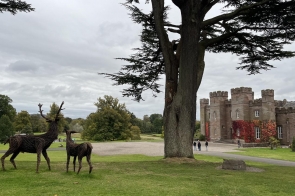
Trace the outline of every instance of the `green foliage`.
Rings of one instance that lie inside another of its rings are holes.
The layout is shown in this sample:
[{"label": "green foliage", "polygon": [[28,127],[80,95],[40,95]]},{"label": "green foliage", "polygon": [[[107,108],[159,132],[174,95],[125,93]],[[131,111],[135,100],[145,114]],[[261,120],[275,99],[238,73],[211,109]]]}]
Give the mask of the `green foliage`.
[{"label": "green foliage", "polygon": [[201,134],[200,133],[199,140],[201,141],[205,141],[206,139],[205,135]]},{"label": "green foliage", "polygon": [[141,133],[148,133],[146,134],[156,133],[161,134],[162,130],[163,122],[163,116],[160,114],[151,114],[150,116],[146,115],[144,115],[143,120],[139,119],[133,120],[134,124],[135,125],[139,127],[141,131]]},{"label": "green foliage", "polygon": [[152,132],[155,133],[161,133],[163,124],[163,116],[160,114],[151,114],[149,118],[152,125]]},{"label": "green foliage", "polygon": [[69,129],[80,133],[83,132],[84,128],[83,129],[83,124],[85,120],[81,118],[77,119],[70,120],[72,121],[69,123]]},{"label": "green foliage", "polygon": [[13,122],[16,115],[16,111],[11,104],[12,103],[12,99],[5,95],[1,95],[0,93],[0,118],[3,115],[7,115],[9,118],[11,122]]},{"label": "green foliage", "polygon": [[40,114],[31,114],[30,117],[32,118],[30,118],[32,126],[32,129],[34,133],[39,132],[46,132],[48,129],[48,124],[44,118],[42,118]]},{"label": "green foliage", "polygon": [[200,121],[196,121],[195,126],[196,133],[198,130],[199,132],[201,128]]},{"label": "green foliage", "polygon": [[81,195],[93,196],[102,195],[122,196],[133,195],[149,196],[152,195],[162,195],[177,196],[181,195],[228,196],[258,196],[262,195],[273,196],[290,196],[294,194],[294,180],[295,170],[288,167],[284,167],[264,164],[250,163],[246,162],[248,166],[257,167],[265,171],[258,173],[254,172],[234,171],[216,169],[224,161],[220,158],[202,155],[196,155],[196,159],[201,161],[188,162],[173,160],[164,160],[160,157],[136,155],[100,156],[93,154],[92,156],[93,172],[89,175],[87,162],[83,158],[81,173],[77,175],[71,170],[66,174],[65,167],[66,153],[62,151],[47,151],[51,161],[51,171],[48,171],[45,159],[41,157],[40,171],[37,175],[35,172],[36,162],[36,155],[28,153],[20,153],[16,160],[18,168],[17,170],[13,169],[8,159],[4,161],[7,166],[7,171],[0,171],[0,180],[1,184],[0,195],[27,195],[34,196],[45,195],[72,196]]},{"label": "green foliage", "polygon": [[295,151],[295,137],[293,137],[291,147],[291,149],[294,153]]},{"label": "green foliage", "polygon": [[14,135],[14,128],[13,123],[12,123],[7,115],[2,115],[0,118],[0,143],[3,142],[9,137],[13,135]]},{"label": "green foliage", "polygon": [[7,12],[9,12],[14,15],[18,12],[29,12],[34,11],[34,8],[31,7],[31,4],[26,3],[25,1],[17,0],[0,0],[0,13]]},{"label": "green foliage", "polygon": [[26,111],[22,111],[18,113],[15,119],[14,123],[15,131],[21,133],[29,133],[33,132],[31,121],[31,119],[30,114]]},{"label": "green foliage", "polygon": [[25,125],[21,132],[27,135],[32,135],[33,133],[32,126],[31,126],[27,124],[28,125]]},{"label": "green foliage", "polygon": [[130,114],[127,110],[124,104],[120,104],[118,99],[116,99],[110,96],[105,95],[103,99],[99,98],[97,103],[94,104],[97,106],[97,112],[89,115],[85,121],[84,126],[84,130],[82,134],[82,137],[89,140],[101,141],[114,140],[120,139],[123,140],[130,138],[132,138],[132,134],[130,130],[131,125],[130,121],[131,119]]},{"label": "green foliage", "polygon": [[[60,110],[60,112],[58,116],[59,120],[58,123],[58,127],[59,133],[63,132],[63,131],[68,129],[67,125],[67,121],[64,118],[64,116]],[[46,117],[53,120],[53,118],[54,120],[60,107],[59,105],[55,104],[55,103],[54,101],[52,105],[50,105],[50,111],[51,112],[47,113]]]},{"label": "green foliage", "polygon": [[141,132],[139,127],[137,126],[131,126],[130,131],[131,129],[131,139],[134,140],[140,140],[141,139],[140,134]]},{"label": "green foliage", "polygon": [[270,138],[269,136],[269,141],[270,147],[271,149],[275,149],[279,146],[280,142],[279,140],[272,136]]},{"label": "green foliage", "polygon": [[[256,74],[263,70],[267,70],[274,67],[269,63],[273,60],[280,60],[284,58],[290,58],[295,55],[294,51],[286,51],[283,46],[292,42],[295,38],[294,34],[295,30],[294,14],[295,5],[295,1],[283,1],[279,0],[269,1],[236,1],[228,0],[226,1],[203,1],[201,7],[195,9],[201,9],[202,11],[196,11],[200,18],[207,18],[200,21],[201,32],[200,37],[200,44],[205,51],[216,53],[232,53],[241,57],[241,66],[237,69],[245,69],[251,74]],[[117,58],[127,62],[127,65],[123,65],[120,71],[114,74],[100,73],[115,81],[115,85],[128,85],[131,87],[123,89],[123,96],[132,96],[137,101],[142,100],[142,92],[146,90],[151,90],[155,93],[159,93],[161,75],[171,70],[163,70],[168,59],[164,62],[163,48],[160,48],[160,36],[162,42],[166,42],[168,37],[169,43],[173,50],[174,59],[181,59],[178,52],[181,48],[180,40],[187,39],[191,39],[189,36],[182,37],[181,30],[182,25],[171,24],[168,20],[168,7],[157,7],[161,4],[153,6],[161,10],[161,16],[155,21],[153,12],[144,13],[139,7],[131,4],[132,0],[128,0],[124,5],[130,13],[131,18],[133,22],[142,25],[142,30],[140,38],[142,44],[140,48],[135,48],[134,53],[128,58]],[[179,40],[173,40],[174,36],[169,39],[169,33],[165,34],[165,38],[157,34],[156,27],[156,23],[166,30],[181,35]],[[219,15],[215,15],[210,18],[201,16],[202,14],[206,15],[211,9],[216,9],[220,8],[223,12]],[[203,61],[204,55],[199,60]],[[172,1],[178,3],[183,1]]]}]

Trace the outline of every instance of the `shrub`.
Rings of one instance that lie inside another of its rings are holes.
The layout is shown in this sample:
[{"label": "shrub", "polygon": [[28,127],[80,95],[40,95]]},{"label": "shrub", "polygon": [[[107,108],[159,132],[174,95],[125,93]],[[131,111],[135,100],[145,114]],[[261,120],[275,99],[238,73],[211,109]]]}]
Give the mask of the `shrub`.
[{"label": "shrub", "polygon": [[292,142],[291,147],[291,149],[294,153],[295,151],[295,138],[294,136]]},{"label": "shrub", "polygon": [[206,136],[202,134],[200,134],[199,139],[201,141],[205,141],[206,140]]},{"label": "shrub", "polygon": [[269,139],[270,147],[272,151],[274,148],[278,148],[277,147],[280,143],[280,141],[276,139],[276,138],[271,136]]}]

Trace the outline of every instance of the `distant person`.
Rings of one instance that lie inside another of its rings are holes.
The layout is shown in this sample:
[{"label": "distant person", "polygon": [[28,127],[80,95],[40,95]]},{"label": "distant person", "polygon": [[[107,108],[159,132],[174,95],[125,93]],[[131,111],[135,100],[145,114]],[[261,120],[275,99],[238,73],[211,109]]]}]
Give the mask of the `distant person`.
[{"label": "distant person", "polygon": [[205,143],[206,151],[208,151],[208,143],[207,139]]},{"label": "distant person", "polygon": [[193,144],[194,148],[194,151],[196,151],[196,142],[194,140]]},{"label": "distant person", "polygon": [[201,143],[198,139],[198,150],[201,151]]},{"label": "distant person", "polygon": [[238,148],[240,148],[241,144],[240,140],[238,140]]}]

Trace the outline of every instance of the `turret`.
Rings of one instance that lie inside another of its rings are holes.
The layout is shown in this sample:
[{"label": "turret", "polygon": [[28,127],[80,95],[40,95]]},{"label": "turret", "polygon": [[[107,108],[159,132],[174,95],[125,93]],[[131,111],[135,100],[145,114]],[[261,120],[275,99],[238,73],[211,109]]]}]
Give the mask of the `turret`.
[{"label": "turret", "polygon": [[200,121],[201,125],[200,123],[201,132],[204,136],[205,134],[205,124],[208,120],[209,122],[209,113],[207,116],[207,109],[209,106],[209,99],[200,99]]},{"label": "turret", "polygon": [[267,89],[265,90],[261,90],[262,102],[262,120],[275,120],[275,107],[274,94],[274,90],[272,89]]}]

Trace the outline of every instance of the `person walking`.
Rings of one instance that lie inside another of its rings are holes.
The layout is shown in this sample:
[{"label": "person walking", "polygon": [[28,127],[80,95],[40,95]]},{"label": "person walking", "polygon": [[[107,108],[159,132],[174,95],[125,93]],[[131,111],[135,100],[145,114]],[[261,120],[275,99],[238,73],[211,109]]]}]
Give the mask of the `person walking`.
[{"label": "person walking", "polygon": [[207,139],[205,143],[206,151],[208,151],[208,143]]},{"label": "person walking", "polygon": [[198,139],[198,150],[201,151],[201,143]]},{"label": "person walking", "polygon": [[238,140],[238,148],[240,148],[241,144],[240,140]]},{"label": "person walking", "polygon": [[194,141],[193,143],[194,151],[196,151],[196,142]]}]

